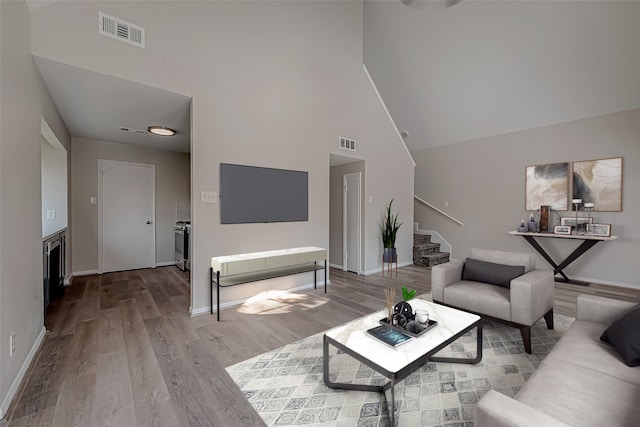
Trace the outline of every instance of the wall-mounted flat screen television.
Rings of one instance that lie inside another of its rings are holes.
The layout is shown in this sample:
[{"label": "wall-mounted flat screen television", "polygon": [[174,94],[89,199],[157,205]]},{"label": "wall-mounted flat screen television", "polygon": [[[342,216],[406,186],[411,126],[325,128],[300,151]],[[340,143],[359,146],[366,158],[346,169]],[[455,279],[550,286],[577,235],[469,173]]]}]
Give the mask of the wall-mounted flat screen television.
[{"label": "wall-mounted flat screen television", "polygon": [[308,172],[260,167],[220,163],[220,194],[221,224],[257,223],[308,221]]}]

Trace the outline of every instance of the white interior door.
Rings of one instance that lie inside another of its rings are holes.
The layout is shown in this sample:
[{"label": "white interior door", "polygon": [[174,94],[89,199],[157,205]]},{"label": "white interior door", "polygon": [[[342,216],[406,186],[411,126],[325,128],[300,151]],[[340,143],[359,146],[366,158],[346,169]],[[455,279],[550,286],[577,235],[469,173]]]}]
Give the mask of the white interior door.
[{"label": "white interior door", "polygon": [[360,273],[360,262],[361,256],[360,252],[361,208],[360,172],[355,173],[350,173],[343,176],[344,193],[343,202],[344,211],[343,216],[343,223],[344,227],[343,238],[344,265],[343,270]]},{"label": "white interior door", "polygon": [[106,272],[155,267],[155,170],[154,165],[99,160],[99,272]]}]

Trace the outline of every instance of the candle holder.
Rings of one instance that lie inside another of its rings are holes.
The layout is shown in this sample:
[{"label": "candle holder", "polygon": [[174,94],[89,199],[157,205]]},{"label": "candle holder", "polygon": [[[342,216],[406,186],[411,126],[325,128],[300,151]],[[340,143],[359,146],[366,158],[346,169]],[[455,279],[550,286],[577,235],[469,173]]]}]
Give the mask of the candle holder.
[{"label": "candle holder", "polygon": [[592,202],[585,202],[584,205],[584,210],[587,211],[587,221],[586,230],[589,231],[590,223],[591,225],[591,213],[594,209],[596,205]]},{"label": "candle holder", "polygon": [[578,225],[579,227],[578,220],[578,210],[579,206],[582,202],[582,199],[578,198],[574,198],[573,200],[572,198],[572,204],[574,205],[575,215],[575,232],[577,235],[578,231]]}]

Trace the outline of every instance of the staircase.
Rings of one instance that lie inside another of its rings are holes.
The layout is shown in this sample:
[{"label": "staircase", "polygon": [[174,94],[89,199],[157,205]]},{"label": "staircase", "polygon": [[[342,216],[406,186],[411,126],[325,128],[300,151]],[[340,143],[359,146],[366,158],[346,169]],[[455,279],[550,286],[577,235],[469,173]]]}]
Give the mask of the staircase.
[{"label": "staircase", "polygon": [[440,252],[440,243],[431,243],[431,235],[425,234],[414,234],[413,251],[413,261],[415,265],[426,267],[430,267],[450,261],[450,254],[447,252]]}]

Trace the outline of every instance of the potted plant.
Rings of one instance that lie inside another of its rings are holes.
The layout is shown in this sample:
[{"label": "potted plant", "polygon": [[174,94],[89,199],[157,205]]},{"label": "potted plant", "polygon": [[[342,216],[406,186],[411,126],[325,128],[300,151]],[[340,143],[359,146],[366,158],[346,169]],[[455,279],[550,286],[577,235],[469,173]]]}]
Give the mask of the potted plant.
[{"label": "potted plant", "polygon": [[384,253],[383,257],[384,262],[392,262],[396,260],[396,252],[395,243],[398,230],[403,223],[398,222],[398,214],[393,215],[391,211],[393,199],[392,199],[387,206],[384,220],[380,227],[384,249]]}]

